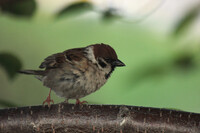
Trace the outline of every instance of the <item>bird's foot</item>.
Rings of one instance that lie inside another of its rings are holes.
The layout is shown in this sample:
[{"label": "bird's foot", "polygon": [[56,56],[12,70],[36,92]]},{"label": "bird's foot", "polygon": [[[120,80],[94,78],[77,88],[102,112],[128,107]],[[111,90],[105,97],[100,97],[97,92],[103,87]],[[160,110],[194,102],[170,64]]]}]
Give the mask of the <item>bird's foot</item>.
[{"label": "bird's foot", "polygon": [[81,105],[85,103],[89,103],[86,101],[82,101],[82,102],[78,99],[76,99],[76,103],[77,105]]},{"label": "bird's foot", "polygon": [[51,88],[48,96],[44,102],[43,101],[43,106],[46,102],[48,105],[49,108],[51,103],[51,101],[54,105],[54,101],[50,98],[51,90]]}]

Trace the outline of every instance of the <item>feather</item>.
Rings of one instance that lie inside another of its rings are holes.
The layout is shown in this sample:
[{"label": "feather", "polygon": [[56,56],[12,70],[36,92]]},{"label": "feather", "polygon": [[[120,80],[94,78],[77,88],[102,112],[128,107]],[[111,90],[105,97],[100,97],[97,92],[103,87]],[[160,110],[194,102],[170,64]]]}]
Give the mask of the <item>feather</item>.
[{"label": "feather", "polygon": [[22,70],[18,71],[19,73],[33,75],[44,75],[45,73],[45,71],[41,70]]}]

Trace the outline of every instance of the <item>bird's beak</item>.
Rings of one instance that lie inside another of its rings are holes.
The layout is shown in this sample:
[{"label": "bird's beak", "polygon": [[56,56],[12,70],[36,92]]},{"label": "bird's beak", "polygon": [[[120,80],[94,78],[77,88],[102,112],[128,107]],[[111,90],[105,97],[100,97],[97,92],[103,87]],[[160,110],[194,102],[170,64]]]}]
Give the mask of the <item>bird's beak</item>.
[{"label": "bird's beak", "polygon": [[113,66],[120,67],[125,66],[125,65],[122,61],[118,60],[117,60],[113,62],[112,63]]}]

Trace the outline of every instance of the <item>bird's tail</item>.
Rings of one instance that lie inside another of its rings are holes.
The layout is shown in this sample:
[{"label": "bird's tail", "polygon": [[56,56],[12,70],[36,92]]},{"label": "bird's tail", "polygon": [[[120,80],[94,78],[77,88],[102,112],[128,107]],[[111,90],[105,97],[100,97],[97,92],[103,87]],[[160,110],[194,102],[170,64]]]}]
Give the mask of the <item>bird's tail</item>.
[{"label": "bird's tail", "polygon": [[19,72],[19,73],[33,75],[44,75],[45,71],[43,70],[21,70],[17,72]]}]

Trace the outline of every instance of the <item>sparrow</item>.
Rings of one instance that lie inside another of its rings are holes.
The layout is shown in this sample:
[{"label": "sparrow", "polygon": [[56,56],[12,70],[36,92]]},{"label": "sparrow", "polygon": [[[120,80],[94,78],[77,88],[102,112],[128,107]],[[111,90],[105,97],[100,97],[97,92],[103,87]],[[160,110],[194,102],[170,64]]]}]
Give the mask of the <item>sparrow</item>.
[{"label": "sparrow", "polygon": [[44,70],[23,70],[19,71],[20,73],[33,75],[37,76],[35,77],[44,83],[42,84],[50,89],[49,95],[43,103],[43,104],[48,103],[49,107],[51,102],[54,103],[54,101],[50,98],[51,90],[52,90],[59,96],[65,98],[65,102],[68,102],[69,99],[76,99],[76,104],[82,104],[87,101],[80,101],[79,99],[88,95],[96,91],[102,87],[106,82],[109,78],[111,74],[115,69],[117,67],[121,67],[126,65],[123,62],[119,60],[115,51],[112,47],[106,44],[100,43],[102,44],[94,44],[81,48],[75,48],[67,50],[63,52],[51,55],[44,59],[39,68]]}]

